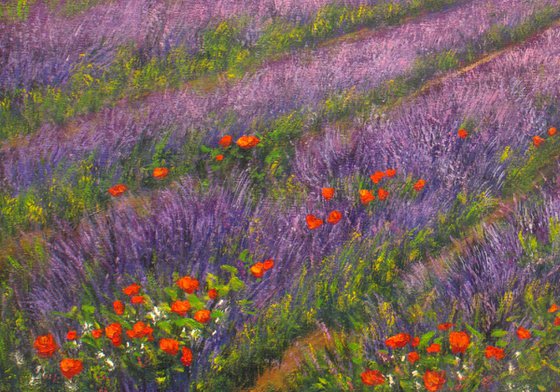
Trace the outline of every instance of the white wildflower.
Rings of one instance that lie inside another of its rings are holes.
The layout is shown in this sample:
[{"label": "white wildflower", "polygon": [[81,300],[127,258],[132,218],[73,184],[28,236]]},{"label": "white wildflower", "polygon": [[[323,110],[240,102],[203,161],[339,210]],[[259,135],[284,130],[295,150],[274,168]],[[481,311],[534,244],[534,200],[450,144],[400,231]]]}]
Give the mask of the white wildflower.
[{"label": "white wildflower", "polygon": [[520,351],[516,351],[518,352],[515,352],[514,356],[517,358],[519,358],[521,356],[521,352]]},{"label": "white wildflower", "polygon": [[106,361],[105,361],[108,366],[108,370],[111,371],[115,368],[113,361],[111,359],[107,358]]},{"label": "white wildflower", "polygon": [[388,375],[387,376],[389,381],[389,385],[392,385],[390,386],[394,385],[394,380],[392,375],[390,374]]},{"label": "white wildflower", "polygon": [[97,358],[100,359],[104,358],[105,356],[105,354],[101,351],[97,354]]}]

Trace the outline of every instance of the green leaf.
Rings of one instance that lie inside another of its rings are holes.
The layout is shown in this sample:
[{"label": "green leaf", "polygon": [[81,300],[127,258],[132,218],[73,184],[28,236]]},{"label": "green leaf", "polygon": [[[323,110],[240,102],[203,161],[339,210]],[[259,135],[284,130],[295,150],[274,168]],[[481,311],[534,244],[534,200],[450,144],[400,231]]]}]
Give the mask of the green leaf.
[{"label": "green leaf", "polygon": [[222,265],[221,268],[223,270],[229,272],[234,275],[236,275],[238,273],[238,269],[236,267],[229,265]]},{"label": "green leaf", "polygon": [[95,313],[95,307],[90,305],[82,305],[82,312],[86,314],[90,315]]},{"label": "green leaf", "polygon": [[423,348],[427,347],[429,342],[434,335],[435,335],[435,331],[429,331],[421,336],[420,339],[419,347],[422,348]]},{"label": "green leaf", "polygon": [[466,324],[466,327],[468,331],[480,341],[484,341],[484,336],[479,332],[471,326],[468,324]]},{"label": "green leaf", "polygon": [[497,329],[493,331],[492,330],[491,336],[494,337],[500,338],[505,336],[509,333],[506,331],[501,329]]},{"label": "green leaf", "polygon": [[245,285],[243,281],[236,277],[232,277],[229,283],[230,288],[234,291],[238,291],[244,288]]}]

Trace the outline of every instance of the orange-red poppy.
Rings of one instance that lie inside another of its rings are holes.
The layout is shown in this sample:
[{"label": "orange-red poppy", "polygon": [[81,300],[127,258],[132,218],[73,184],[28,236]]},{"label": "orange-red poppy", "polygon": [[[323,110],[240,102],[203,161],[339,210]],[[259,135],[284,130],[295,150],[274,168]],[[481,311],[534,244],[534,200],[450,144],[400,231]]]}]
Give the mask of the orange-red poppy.
[{"label": "orange-red poppy", "polygon": [[385,175],[390,178],[394,177],[396,174],[396,169],[394,169],[390,168],[385,171]]},{"label": "orange-red poppy", "polygon": [[329,213],[327,220],[328,223],[334,225],[338,223],[342,218],[342,214],[341,212],[337,210],[334,210]]},{"label": "orange-red poppy", "polygon": [[494,357],[497,361],[501,360],[505,357],[505,353],[503,349],[497,347],[491,346],[487,346],[485,350],[485,357],[489,359]]},{"label": "orange-red poppy", "polygon": [[555,317],[554,324],[556,326],[560,326],[560,317],[556,316],[558,317]]},{"label": "orange-red poppy", "polygon": [[153,173],[152,174],[153,178],[158,179],[163,179],[167,177],[169,173],[169,169],[165,167],[158,167],[153,169]]},{"label": "orange-red poppy", "polygon": [[105,328],[105,333],[107,337],[111,340],[114,346],[119,346],[122,342],[121,338],[122,334],[122,326],[118,323],[112,323]]},{"label": "orange-red poppy", "polygon": [[549,313],[553,313],[557,312],[560,308],[558,305],[554,304],[552,304],[548,310]]},{"label": "orange-red poppy", "polygon": [[120,196],[128,190],[128,188],[126,185],[122,184],[118,184],[109,188],[108,191],[109,194],[114,197],[118,197]]},{"label": "orange-red poppy", "polygon": [[123,301],[117,300],[113,302],[113,306],[114,310],[117,315],[121,315],[124,313],[125,307],[124,303],[122,302]]},{"label": "orange-red poppy", "polygon": [[364,189],[360,190],[359,191],[360,200],[363,205],[367,205],[374,200],[375,200],[375,196],[373,194],[370,190],[362,190]]},{"label": "orange-red poppy", "polygon": [[264,261],[263,262],[263,267],[264,271],[267,271],[273,268],[274,266],[274,260],[272,259],[268,259]]},{"label": "orange-red poppy", "polygon": [[61,372],[65,378],[70,379],[82,372],[83,368],[83,364],[81,360],[69,358],[65,358],[61,360],[59,365]]},{"label": "orange-red poppy", "polygon": [[126,332],[129,337],[135,339],[139,339],[145,337],[149,338],[147,339],[149,340],[153,340],[153,328],[148,325],[142,321],[139,321],[134,324],[132,329]]},{"label": "orange-red poppy", "polygon": [[264,265],[262,262],[258,262],[256,263],[250,267],[250,271],[255,278],[262,278],[264,274]]},{"label": "orange-red poppy", "polygon": [[381,171],[376,171],[374,174],[370,175],[370,177],[371,181],[375,184],[377,184],[385,177],[386,173]]},{"label": "orange-red poppy", "polygon": [[141,288],[141,286],[135,283],[132,284],[122,289],[123,293],[130,296],[137,295],[139,292]]},{"label": "orange-red poppy", "polygon": [[70,341],[76,340],[78,336],[78,335],[76,330],[71,330],[67,332],[66,339]]},{"label": "orange-red poppy", "polygon": [[558,130],[554,127],[550,127],[548,131],[548,135],[552,137],[552,136],[556,135],[557,131]]},{"label": "orange-red poppy", "polygon": [[446,331],[450,329],[454,326],[454,324],[449,322],[445,322],[447,323],[442,323],[437,326],[438,330],[442,331]]},{"label": "orange-red poppy", "polygon": [[215,289],[210,289],[207,294],[210,299],[215,300],[218,296],[218,291]]},{"label": "orange-red poppy", "polygon": [[163,338],[159,340],[159,345],[160,349],[168,354],[173,356],[177,355],[177,354],[179,350],[179,343],[177,340],[170,338]]},{"label": "orange-red poppy", "polygon": [[37,337],[34,343],[34,347],[39,357],[49,358],[57,351],[58,347],[53,335],[49,333],[45,335],[41,335]]},{"label": "orange-red poppy", "polygon": [[92,337],[95,339],[99,339],[102,335],[103,334],[103,330],[101,329],[95,329],[91,331]]},{"label": "orange-red poppy", "polygon": [[382,188],[379,188],[378,191],[378,198],[380,201],[384,201],[388,198],[389,194],[389,192]]},{"label": "orange-red poppy", "polygon": [[534,136],[532,139],[535,147],[539,147],[541,144],[545,142],[545,141],[546,140],[539,136]]},{"label": "orange-red poppy", "polygon": [[470,344],[470,337],[466,332],[462,331],[454,331],[450,333],[449,338],[450,347],[453,354],[464,353]]},{"label": "orange-red poppy", "polygon": [[222,161],[224,159],[224,155],[220,154],[215,157],[216,161]]},{"label": "orange-red poppy", "polygon": [[385,344],[389,347],[394,349],[403,347],[407,344],[408,344],[411,339],[411,335],[404,333],[399,333],[386,339]]},{"label": "orange-red poppy", "polygon": [[187,300],[175,300],[171,305],[171,312],[172,312],[184,317],[191,308],[191,303]]},{"label": "orange-red poppy", "polygon": [[439,353],[441,350],[441,345],[436,343],[432,343],[431,345],[426,348],[426,352],[429,353]]},{"label": "orange-red poppy", "polygon": [[324,199],[328,201],[334,197],[335,189],[336,188],[328,187],[323,187],[322,190],[322,195]]},{"label": "orange-red poppy", "polygon": [[185,276],[181,278],[176,282],[176,285],[184,291],[189,294],[192,294],[199,289],[199,281],[196,279],[189,276]]},{"label": "orange-red poppy", "polygon": [[432,392],[436,392],[442,388],[446,381],[446,375],[445,371],[435,371],[427,370],[425,373],[423,378],[425,387],[428,391]]},{"label": "orange-red poppy", "polygon": [[419,192],[424,188],[426,184],[425,180],[421,179],[420,179],[413,185],[413,189],[418,192]]},{"label": "orange-red poppy", "polygon": [[236,143],[242,149],[248,150],[254,147],[260,143],[260,139],[255,136],[249,136],[243,135],[238,139]]},{"label": "orange-red poppy", "polygon": [[192,363],[193,355],[192,351],[188,348],[186,347],[182,347],[181,363],[185,366],[190,366]]},{"label": "orange-red poppy", "polygon": [[466,139],[468,135],[468,131],[462,128],[460,129],[459,129],[458,133],[458,137],[462,139]]},{"label": "orange-red poppy", "polygon": [[409,363],[413,364],[420,359],[420,357],[418,353],[414,351],[412,352],[410,352],[407,356],[407,360],[408,358]]},{"label": "orange-red poppy", "polygon": [[199,322],[204,324],[210,321],[211,316],[211,312],[209,310],[203,309],[205,310],[200,310],[194,313],[194,319]]},{"label": "orange-red poppy", "polygon": [[382,385],[385,381],[385,379],[383,375],[380,371],[368,369],[361,373],[362,384],[363,383],[364,385],[373,386]]},{"label": "orange-red poppy", "polygon": [[306,217],[306,222],[309,229],[312,230],[319,228],[323,223],[323,220],[311,214],[308,214]]},{"label": "orange-red poppy", "polygon": [[522,327],[519,327],[516,332],[517,335],[520,340],[523,340],[531,338],[531,336],[532,336],[530,331]]},{"label": "orange-red poppy", "polygon": [[413,347],[417,347],[418,346],[420,342],[420,338],[418,337],[414,337],[411,342],[411,346]]},{"label": "orange-red poppy", "polygon": [[131,303],[134,304],[143,304],[145,301],[145,297],[141,295],[131,296]]},{"label": "orange-red poppy", "polygon": [[218,143],[222,148],[226,148],[230,146],[232,142],[232,136],[230,135],[226,135],[222,137]]}]

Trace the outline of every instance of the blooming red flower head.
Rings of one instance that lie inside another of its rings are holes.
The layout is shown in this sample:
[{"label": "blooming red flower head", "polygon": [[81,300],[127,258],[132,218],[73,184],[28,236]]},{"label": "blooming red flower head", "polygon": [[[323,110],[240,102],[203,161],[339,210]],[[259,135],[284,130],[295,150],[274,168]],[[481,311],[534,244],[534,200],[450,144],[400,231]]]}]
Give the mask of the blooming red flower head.
[{"label": "blooming red flower head", "polygon": [[558,317],[555,317],[554,324],[556,326],[560,326],[560,317],[556,316]]},{"label": "blooming red flower head", "polygon": [[308,227],[310,230],[314,230],[318,228],[323,225],[323,220],[319,218],[312,214],[308,214],[306,217],[306,223]]},{"label": "blooming red flower head", "polygon": [[485,350],[485,357],[489,359],[494,357],[497,361],[501,360],[505,357],[505,353],[503,349],[497,347],[491,346],[487,346]]},{"label": "blooming red flower head", "polygon": [[177,354],[179,350],[179,343],[177,340],[170,338],[164,338],[160,339],[159,344],[160,349],[168,354],[173,356],[177,355]]},{"label": "blooming red flower head", "polygon": [[218,143],[220,147],[225,148],[229,147],[231,145],[232,141],[232,136],[230,135],[226,135],[222,137]]},{"label": "blooming red flower head", "polygon": [[328,201],[334,197],[335,189],[336,188],[328,187],[323,187],[322,190],[322,195],[324,199]]},{"label": "blooming red flower head", "polygon": [[386,173],[381,171],[376,171],[374,174],[370,175],[370,177],[371,181],[375,184],[377,184],[385,177]]},{"label": "blooming red flower head", "polygon": [[67,332],[66,339],[70,341],[76,340],[78,336],[78,335],[76,330],[71,330]]},{"label": "blooming red flower head", "polygon": [[548,310],[549,313],[553,313],[557,312],[560,308],[560,307],[557,306],[559,305],[553,304],[552,304]]},{"label": "blooming red flower head", "polygon": [[208,296],[210,299],[215,300],[218,296],[218,291],[215,289],[212,289],[208,290]]},{"label": "blooming red flower head", "polygon": [[200,310],[196,312],[195,311],[194,318],[195,320],[203,324],[207,323],[210,321],[211,317],[211,313],[209,310],[203,309],[205,310]]},{"label": "blooming red flower head", "polygon": [[261,262],[257,262],[252,266],[250,267],[250,271],[255,278],[262,278],[264,274],[264,264]]},{"label": "blooming red flower head", "polygon": [[92,337],[95,339],[99,339],[103,334],[103,330],[101,329],[95,329],[91,331]]},{"label": "blooming red flower head", "polygon": [[405,346],[410,342],[411,338],[412,337],[408,334],[404,333],[399,333],[386,339],[385,344],[392,349],[401,348]]},{"label": "blooming red flower head", "polygon": [[420,342],[420,338],[418,337],[414,337],[411,342],[411,346],[413,347],[417,347],[418,346]]},{"label": "blooming red flower head", "polygon": [[412,352],[410,352],[407,356],[408,361],[412,364],[413,364],[420,359],[420,357],[418,353],[414,351]]},{"label": "blooming red flower head", "polygon": [[154,179],[163,179],[167,177],[169,173],[169,169],[164,167],[156,167],[158,168],[154,168],[152,175]]},{"label": "blooming red flower head", "polygon": [[199,281],[189,276],[185,276],[181,278],[176,282],[176,285],[184,291],[189,294],[192,294],[199,289]]},{"label": "blooming red flower head", "polygon": [[539,136],[534,136],[532,139],[535,147],[539,147],[541,144],[545,142],[545,141],[546,140]]},{"label": "blooming red flower head", "polygon": [[137,321],[133,326],[132,330],[127,330],[127,334],[130,338],[137,339],[142,338],[147,336],[148,340],[152,340],[153,338],[152,334],[154,329],[142,321]]},{"label": "blooming red flower head", "polygon": [[237,145],[242,149],[248,150],[254,147],[260,143],[260,139],[255,136],[247,136],[245,135],[240,137],[237,141]]},{"label": "blooming red flower head", "polygon": [[328,216],[327,221],[329,224],[336,225],[342,218],[342,214],[341,212],[337,210],[334,210],[330,212]]},{"label": "blooming red flower head", "polygon": [[185,366],[190,366],[192,363],[193,355],[192,351],[188,348],[186,347],[182,347],[181,363]]},{"label": "blooming red flower head", "polygon": [[423,378],[425,387],[428,391],[432,392],[436,392],[442,388],[446,381],[446,375],[445,371],[435,371],[427,370],[425,373]]},{"label": "blooming red flower head", "polygon": [[45,335],[41,335],[37,337],[34,343],[34,347],[36,351],[38,356],[46,358],[50,357],[57,351],[58,347],[53,335],[49,333]]},{"label": "blooming red flower head", "polygon": [[439,353],[441,350],[441,345],[436,343],[432,343],[431,345],[426,348],[426,352],[429,353]]},{"label": "blooming red flower head", "polygon": [[470,339],[469,335],[465,332],[461,331],[455,331],[450,333],[449,339],[451,350],[453,354],[464,353],[470,344]]},{"label": "blooming red flower head", "polygon": [[442,323],[437,326],[438,330],[442,331],[446,331],[452,328],[454,325],[453,323],[445,322],[447,323]]},{"label": "blooming red flower head", "polygon": [[519,327],[516,332],[517,335],[520,340],[523,340],[531,338],[531,336],[532,336],[530,331],[522,327]]},{"label": "blooming red flower head", "polygon": [[61,360],[59,365],[61,372],[65,378],[70,379],[82,372],[83,368],[83,364],[81,360],[69,358],[65,358]]},{"label": "blooming red flower head", "polygon": [[417,192],[419,192],[425,187],[426,183],[425,180],[421,179],[420,179],[413,185],[413,189]]},{"label": "blooming red flower head", "polygon": [[362,384],[370,386],[375,386],[384,384],[385,380],[384,376],[383,375],[380,371],[368,369],[361,373]]},{"label": "blooming red flower head", "polygon": [[108,191],[109,194],[114,197],[118,197],[120,196],[128,190],[128,188],[126,185],[122,184],[118,184],[109,188]]},{"label": "blooming red flower head", "polygon": [[460,129],[459,129],[458,133],[458,137],[462,139],[466,139],[468,135],[468,131],[462,128]]},{"label": "blooming red flower head", "polygon": [[175,300],[171,305],[171,312],[175,313],[183,317],[184,317],[191,308],[191,303],[187,300]]},{"label": "blooming red flower head", "polygon": [[385,171],[385,175],[390,178],[394,177],[396,174],[396,169],[394,169],[390,168]]},{"label": "blooming red flower head", "polygon": [[550,127],[548,131],[548,135],[552,137],[552,136],[556,135],[557,131],[558,130],[554,127]]},{"label": "blooming red flower head", "polygon": [[117,315],[121,315],[124,313],[125,307],[124,303],[122,302],[123,301],[117,300],[113,302],[113,306],[114,310]]},{"label": "blooming red flower head", "polygon": [[379,188],[378,191],[378,198],[380,201],[384,201],[388,198],[389,194],[389,192],[382,188]]},{"label": "blooming red flower head", "polygon": [[216,161],[222,161],[224,159],[224,155],[223,154],[219,154],[215,157]]},{"label": "blooming red flower head", "polygon": [[274,266],[274,260],[272,259],[268,259],[264,261],[263,262],[263,267],[264,271],[267,271],[273,268]]},{"label": "blooming red flower head", "polygon": [[138,296],[132,296],[131,299],[131,303],[134,304],[143,304],[145,301],[145,297],[141,295],[136,295]]},{"label": "blooming red flower head", "polygon": [[105,333],[107,337],[111,340],[114,346],[118,346],[122,343],[121,339],[122,333],[122,326],[118,323],[112,323],[105,328]]},{"label": "blooming red flower head", "polygon": [[139,292],[141,288],[141,286],[135,283],[132,284],[122,289],[123,293],[129,296],[138,295]]},{"label": "blooming red flower head", "polygon": [[375,197],[373,194],[370,190],[366,190],[362,189],[363,190],[359,190],[359,192],[360,200],[363,205],[367,205],[373,201],[374,199],[375,201]]}]

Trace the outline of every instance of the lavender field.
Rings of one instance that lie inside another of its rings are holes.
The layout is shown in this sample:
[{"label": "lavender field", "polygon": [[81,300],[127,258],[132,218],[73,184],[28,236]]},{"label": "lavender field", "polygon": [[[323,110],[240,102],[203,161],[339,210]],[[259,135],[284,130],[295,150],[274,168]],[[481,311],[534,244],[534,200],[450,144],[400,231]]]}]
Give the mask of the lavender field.
[{"label": "lavender field", "polygon": [[560,248],[560,110],[560,3],[556,0],[518,1],[493,0],[200,2],[196,1],[8,1],[0,7],[0,274],[0,391],[556,391],[560,382],[560,271],[557,265]]}]

